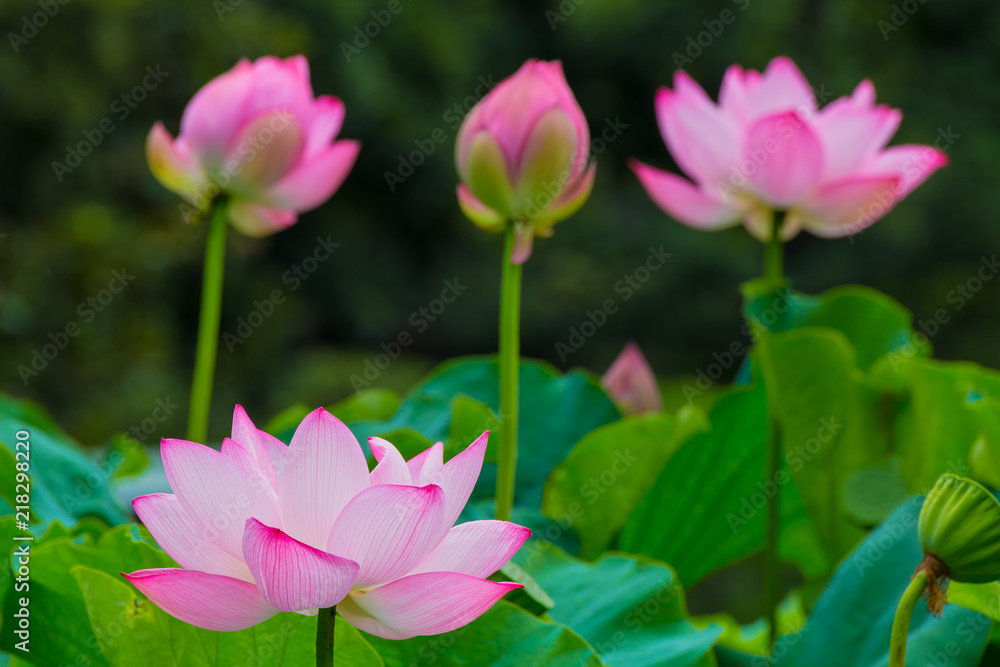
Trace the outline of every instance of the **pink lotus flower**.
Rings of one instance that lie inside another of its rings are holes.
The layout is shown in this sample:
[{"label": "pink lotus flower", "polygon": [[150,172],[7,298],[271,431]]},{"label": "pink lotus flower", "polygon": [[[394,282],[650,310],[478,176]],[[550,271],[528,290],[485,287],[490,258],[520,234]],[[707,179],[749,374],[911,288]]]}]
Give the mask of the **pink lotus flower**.
[{"label": "pink lotus flower", "polygon": [[232,437],[224,441],[221,452],[193,442],[164,439],[160,450],[173,494],[153,494],[135,499],[135,511],[163,549],[182,567],[138,571],[124,576],[161,609],[183,621],[209,630],[240,630],[262,622],[282,610],[311,614],[333,605],[352,626],[390,640],[447,632],[475,620],[517,584],[485,580],[515,553],[531,533],[527,528],[501,521],[474,521],[453,526],[479,477],[487,442],[487,432],[445,464],[441,442],[406,462],[392,444],[375,437],[369,441],[378,464],[370,473],[362,448],[345,425],[321,408],[304,418],[288,446],[255,427],[241,407],[235,409]]},{"label": "pink lotus flower", "polygon": [[265,236],[293,225],[299,213],[318,207],[338,189],[353,165],[361,145],[354,141],[333,141],[341,127],[345,112],[343,102],[332,96],[313,97],[308,63],[302,55],[283,60],[266,56],[252,63],[242,59],[234,68],[210,81],[193,97],[182,116],[180,134],[175,141],[160,122],[153,127],[147,140],[147,158],[153,173],[160,183],[203,211],[208,209],[213,199],[221,193],[229,196],[228,220],[238,229],[249,236]]},{"label": "pink lotus flower", "polygon": [[851,96],[838,99],[819,111],[811,87],[796,66],[786,56],[773,59],[763,74],[734,65],[726,71],[717,105],[711,101],[699,85],[681,70],[675,74],[674,89],[661,88],[656,95],[657,118],[664,139],[677,164],[694,182],[638,162],[631,165],[652,199],[673,218],[696,229],[713,230],[731,227],[741,221],[752,234],[763,241],[771,237],[771,210],[787,210],[782,236],[789,239],[803,228],[818,236],[833,238],[856,234],[875,222],[947,161],[944,153],[927,145],[886,146],[902,119],[899,110],[874,104],[875,92],[871,81],[861,81]]},{"label": "pink lotus flower", "polygon": [[630,342],[625,347],[602,378],[602,383],[608,393],[623,410],[630,414],[640,414],[648,412],[660,412],[662,408],[661,394],[654,374],[646,359],[637,344]]},{"label": "pink lotus flower", "polygon": [[586,201],[592,188],[596,165],[588,167],[590,137],[587,122],[564,77],[561,63],[529,60],[513,75],[502,81],[471,110],[462,123],[456,143],[456,163],[462,182],[457,189],[460,207],[468,218],[486,231],[502,231],[511,220],[518,224],[518,234],[514,257],[515,263],[522,263],[530,256],[533,236],[551,237],[553,224],[571,215]]}]

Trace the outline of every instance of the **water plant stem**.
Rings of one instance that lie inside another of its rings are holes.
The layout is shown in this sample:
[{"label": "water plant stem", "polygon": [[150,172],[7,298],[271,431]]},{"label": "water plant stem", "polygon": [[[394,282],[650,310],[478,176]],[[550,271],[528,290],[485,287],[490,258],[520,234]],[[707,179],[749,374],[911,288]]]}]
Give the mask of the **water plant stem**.
[{"label": "water plant stem", "polygon": [[891,633],[889,667],[905,667],[906,643],[912,613],[917,602],[924,590],[927,582],[927,572],[918,570],[913,577],[905,590],[896,610]]},{"label": "water plant stem", "polygon": [[190,397],[188,428],[188,440],[200,443],[206,442],[217,350],[222,296],[227,228],[227,205],[225,200],[218,200],[209,226],[204,265],[202,294],[194,372]]},{"label": "water plant stem", "polygon": [[[780,596],[780,565],[778,556],[780,523],[780,488],[776,487],[776,491],[767,503],[765,521],[763,592],[764,614],[768,624],[768,650],[773,650],[778,633],[777,609]],[[783,220],[783,212],[774,214],[772,233],[765,250],[764,275],[773,290],[779,289],[784,280],[783,271],[783,246],[780,233]],[[766,484],[776,483],[778,477],[780,462],[780,448],[779,427],[773,387],[768,393],[767,403],[766,468],[767,473]]]},{"label": "water plant stem", "polygon": [[316,648],[316,663],[317,667],[332,667],[334,663],[335,628],[336,614],[336,607],[321,608],[318,614]]},{"label": "water plant stem", "polygon": [[495,518],[509,522],[513,505],[517,459],[518,407],[519,393],[519,325],[522,266],[511,261],[515,242],[515,224],[511,222],[506,233],[501,283],[499,335],[499,355],[501,439],[498,454],[498,464]]}]

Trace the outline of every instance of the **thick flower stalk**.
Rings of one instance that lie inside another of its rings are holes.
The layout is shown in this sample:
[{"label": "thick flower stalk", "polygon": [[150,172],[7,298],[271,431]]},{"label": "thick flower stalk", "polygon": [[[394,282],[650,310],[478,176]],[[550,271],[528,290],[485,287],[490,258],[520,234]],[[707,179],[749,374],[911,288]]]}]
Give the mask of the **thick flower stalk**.
[{"label": "thick flower stalk", "polygon": [[456,163],[462,182],[457,189],[459,204],[467,217],[485,231],[502,232],[513,226],[515,236],[512,261],[521,265],[530,255],[534,237],[552,236],[554,224],[572,215],[589,198],[597,165],[588,165],[590,137],[586,119],[565,79],[561,63],[529,60],[514,74],[501,82],[468,113],[460,128],[456,145]]},{"label": "thick flower stalk", "polygon": [[597,165],[588,165],[590,136],[587,122],[567,83],[560,63],[529,60],[514,74],[501,82],[469,112],[461,125],[456,144],[456,164],[462,182],[456,187],[460,206],[467,217],[485,231],[506,233],[502,262],[499,339],[500,408],[503,425],[498,456],[496,518],[509,520],[513,501],[517,460],[519,337],[521,266],[531,255],[534,237],[551,237],[555,223],[571,215],[588,199]]},{"label": "thick flower stalk", "polygon": [[655,97],[656,114],[663,138],[675,162],[691,180],[635,161],[631,166],[654,202],[675,219],[696,229],[715,230],[742,224],[757,238],[766,241],[773,235],[773,211],[787,211],[779,236],[786,241],[803,229],[821,237],[833,238],[856,235],[878,220],[947,161],[944,153],[928,145],[886,146],[903,118],[899,110],[875,103],[875,88],[869,80],[862,81],[850,97],[840,98],[820,110],[811,87],[792,60],[779,56],[762,73],[735,65],[726,71],[717,104],[712,102],[701,87],[682,71],[675,73],[674,89],[661,88]]},{"label": "thick flower stalk", "polygon": [[631,341],[625,347],[606,372],[602,379],[602,385],[622,410],[630,414],[638,414],[661,411],[662,405],[661,393],[654,374],[645,357],[637,344]]},{"label": "thick flower stalk", "polygon": [[206,439],[218,340],[227,229],[229,223],[246,235],[260,237],[275,233],[296,223],[298,213],[318,207],[337,190],[354,164],[360,145],[350,140],[335,141],[345,114],[343,102],[332,96],[314,97],[306,58],[297,56],[284,60],[267,56],[252,63],[242,59],[233,69],[213,79],[197,92],[183,113],[179,135],[175,141],[160,122],[153,126],[147,141],[147,157],[154,176],[168,189],[180,195],[187,203],[181,206],[188,221],[215,207],[210,226],[205,255],[201,312],[190,404],[188,438],[199,442]]},{"label": "thick flower stalk", "polygon": [[183,440],[163,440],[160,453],[173,494],[155,494],[136,498],[134,509],[160,545],[181,567],[137,571],[124,576],[161,609],[183,621],[209,630],[232,631],[253,626],[284,610],[312,615],[322,609],[329,624],[331,607],[356,628],[384,638],[397,639],[448,632],[477,618],[518,584],[484,579],[505,564],[531,534],[527,528],[500,521],[474,521],[454,526],[479,476],[487,443],[486,433],[445,464],[441,442],[406,462],[390,442],[374,437],[369,442],[377,464],[370,473],[363,450],[348,428],[324,409],[315,410],[302,421],[288,446],[256,428],[241,407],[235,407],[232,437],[225,439],[221,451]]},{"label": "thick flower stalk", "polygon": [[344,104],[334,96],[313,96],[307,59],[301,55],[283,60],[266,56],[252,63],[242,59],[234,68],[210,81],[195,94],[183,113],[178,137],[174,140],[161,123],[154,125],[147,139],[147,157],[153,174],[163,186],[181,196],[198,211],[207,211],[219,196],[227,199],[226,219],[237,229],[250,236],[263,237],[295,224],[298,214],[320,206],[337,190],[352,168],[361,145],[351,140],[334,141],[341,128],[345,113]]}]

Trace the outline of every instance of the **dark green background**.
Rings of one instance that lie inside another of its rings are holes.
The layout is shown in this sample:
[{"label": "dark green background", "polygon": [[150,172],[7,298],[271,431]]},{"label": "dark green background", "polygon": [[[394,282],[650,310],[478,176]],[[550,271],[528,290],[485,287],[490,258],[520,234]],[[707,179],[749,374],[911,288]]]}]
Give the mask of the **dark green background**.
[{"label": "dark green background", "polygon": [[[839,97],[867,76],[875,82],[880,100],[905,111],[895,142],[931,143],[941,130],[957,134],[947,167],[854,243],[801,236],[788,246],[787,269],[799,289],[816,292],[843,283],[861,283],[885,290],[926,320],[942,307],[953,317],[932,339],[939,357],[1000,365],[996,334],[1000,283],[991,282],[959,311],[946,295],[1000,246],[998,89],[1000,6],[986,2],[792,1],[688,2],[583,0],[553,24],[558,2],[402,0],[403,9],[348,63],[341,48],[388,2],[219,0],[69,0],[16,54],[9,40],[40,7],[36,2],[6,2],[0,9],[5,38],[0,46],[0,233],[0,380],[3,390],[39,399],[84,442],[97,443],[150,417],[161,399],[180,405],[149,439],[183,434],[199,296],[204,227],[182,224],[176,197],[155,183],[144,162],[144,139],[156,119],[176,134],[184,105],[201,85],[245,56],[306,54],[317,93],[338,95],[348,106],[343,136],[363,141],[360,159],[339,193],[291,229],[265,240],[230,237],[222,328],[229,332],[276,288],[290,297],[235,353],[221,348],[211,434],[222,437],[235,401],[262,420],[295,401],[327,405],[351,392],[350,378],[404,330],[415,340],[374,382],[403,390],[438,359],[495,350],[501,238],[482,234],[461,216],[455,201],[453,107],[474,95],[480,76],[497,82],[530,57],[560,59],[596,137],[610,119],[626,126],[601,152],[593,196],[579,214],[557,226],[556,237],[538,243],[524,274],[523,349],[525,355],[602,372],[629,338],[639,341],[659,374],[692,374],[741,338],[737,285],[759,274],[762,248],[741,229],[706,235],[674,223],[650,202],[625,164],[632,155],[660,167],[675,168],[660,140],[653,113],[653,91],[671,80],[675,57],[727,8],[736,16],[685,68],[715,97],[724,69],[734,61],[759,69],[782,52],[794,57],[816,88]],[[586,345],[563,363],[554,347],[607,298],[616,298],[619,309]],[[26,387],[16,369],[73,320],[82,330]],[[673,257],[626,303],[613,285],[645,261],[649,247],[662,245]],[[81,164],[58,181],[51,165],[108,117],[114,128]],[[136,277],[90,324],[82,320],[76,306],[106,286],[113,270],[124,268]],[[440,127],[448,139],[391,192],[384,175]],[[312,252],[320,235],[342,245],[297,291],[281,275]],[[455,277],[468,289],[420,334],[408,319]],[[117,98],[142,82],[147,65],[170,74],[124,117]],[[883,32],[892,16],[900,29]]]}]

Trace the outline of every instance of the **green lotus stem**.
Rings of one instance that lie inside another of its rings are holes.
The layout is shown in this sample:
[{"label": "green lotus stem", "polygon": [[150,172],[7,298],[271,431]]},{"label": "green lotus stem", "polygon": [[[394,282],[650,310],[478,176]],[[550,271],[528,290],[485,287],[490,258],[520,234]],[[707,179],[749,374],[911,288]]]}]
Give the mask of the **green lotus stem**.
[{"label": "green lotus stem", "polygon": [[209,227],[204,264],[202,294],[194,373],[190,398],[188,429],[188,440],[200,443],[206,442],[216,359],[221,308],[227,229],[227,205],[225,200],[220,200],[216,205]]},{"label": "green lotus stem", "polygon": [[[764,615],[768,623],[768,651],[773,650],[778,633],[777,622],[777,611],[780,595],[780,565],[778,556],[780,523],[780,488],[776,488],[774,497],[769,499],[766,506],[765,521],[763,592]],[[783,220],[783,213],[776,213],[773,220],[772,233],[765,250],[764,276],[776,290],[783,281],[783,246],[780,233]],[[779,428],[773,396],[774,388],[768,392],[767,405],[768,414],[767,419],[766,466],[767,474],[766,483],[777,482],[780,463],[780,451]]]},{"label": "green lotus stem", "polygon": [[332,667],[334,663],[335,626],[336,616],[336,607],[324,608],[319,610],[317,625],[316,654],[316,663],[317,667]]},{"label": "green lotus stem", "polygon": [[512,261],[516,230],[515,224],[511,222],[506,233],[501,284],[499,336],[499,355],[501,439],[498,451],[498,464],[495,518],[509,522],[513,505],[517,459],[517,449],[519,378],[519,323],[522,267]]},{"label": "green lotus stem", "polygon": [[889,667],[905,667],[906,643],[912,613],[917,602],[925,588],[927,580],[927,573],[919,570],[913,577],[905,590],[897,608],[893,623],[891,635]]},{"label": "green lotus stem", "polygon": [[783,279],[783,244],[780,233],[782,225],[784,214],[780,212],[774,215],[773,230],[770,238],[767,243],[765,251],[764,277],[773,283],[780,283]]}]

